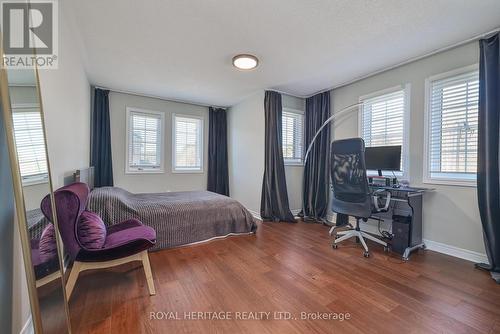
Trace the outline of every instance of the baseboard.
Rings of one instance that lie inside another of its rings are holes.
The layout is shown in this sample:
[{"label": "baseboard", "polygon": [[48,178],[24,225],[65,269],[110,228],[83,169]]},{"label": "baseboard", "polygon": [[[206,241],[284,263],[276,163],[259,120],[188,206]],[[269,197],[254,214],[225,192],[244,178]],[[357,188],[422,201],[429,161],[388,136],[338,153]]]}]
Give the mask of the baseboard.
[{"label": "baseboard", "polygon": [[[486,254],[481,253],[438,242],[427,239],[423,239],[427,249],[440,253],[463,259],[469,261],[476,263],[489,263],[488,259]],[[379,235],[378,227],[376,222],[370,222],[366,223],[362,222],[361,225],[362,230],[372,234]],[[259,214],[252,210],[248,210],[255,218],[261,220],[260,214]],[[327,215],[327,219],[332,222],[335,222],[335,213]],[[389,227],[387,224],[384,224],[380,227],[385,230]],[[292,210],[293,215],[297,215],[300,210]],[[355,220],[350,218],[351,222],[355,224]]]},{"label": "baseboard", "polygon": [[[422,240],[425,244],[427,249],[440,253],[455,257],[476,263],[489,263],[488,259],[486,254],[473,251],[442,243],[434,241],[427,239]],[[361,222],[361,229],[371,234],[380,235],[376,221],[370,221],[366,223]],[[381,229],[388,230],[390,225],[386,222],[382,222]],[[356,223],[355,222],[354,218],[349,217],[352,224]],[[332,216],[332,222],[336,218],[334,213]]]},{"label": "baseboard", "polygon": [[[247,208],[247,209],[252,215],[255,219],[262,220],[262,219],[259,212],[258,214],[256,211],[251,210]],[[295,218],[296,217],[297,217],[301,210],[302,209],[294,209],[296,210],[291,210],[291,211]]]},{"label": "baseboard", "polygon": [[453,246],[438,242],[426,239],[424,239],[424,242],[427,248],[427,249],[438,252],[444,254],[459,258],[476,263],[489,263],[488,259],[486,254],[481,253]]},{"label": "baseboard", "polygon": [[247,209],[252,215],[255,219],[262,220],[261,215],[260,217],[260,213],[257,212],[249,209],[247,207]]},{"label": "baseboard", "polygon": [[21,328],[20,334],[34,334],[34,325],[33,327],[32,319],[31,315],[30,315],[22,329]]}]

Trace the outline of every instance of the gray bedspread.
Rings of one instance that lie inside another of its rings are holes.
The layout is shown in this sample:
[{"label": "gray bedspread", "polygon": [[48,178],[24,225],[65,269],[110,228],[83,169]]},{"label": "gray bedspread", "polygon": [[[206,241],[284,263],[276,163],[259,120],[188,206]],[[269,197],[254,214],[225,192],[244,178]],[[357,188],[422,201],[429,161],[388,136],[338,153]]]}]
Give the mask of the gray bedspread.
[{"label": "gray bedspread", "polygon": [[132,218],[137,219],[156,230],[157,236],[157,242],[153,250],[168,248],[193,243],[231,234],[239,234],[255,232],[257,226],[252,216],[238,201],[222,195],[206,191],[176,192],[133,194],[123,189],[115,187],[95,188],[90,194],[88,204],[88,210],[92,211],[101,216],[107,226]]},{"label": "gray bedspread", "polygon": [[28,210],[26,215],[30,239],[40,239],[43,231],[50,222],[46,219],[41,210],[41,209],[37,208],[29,211]]}]

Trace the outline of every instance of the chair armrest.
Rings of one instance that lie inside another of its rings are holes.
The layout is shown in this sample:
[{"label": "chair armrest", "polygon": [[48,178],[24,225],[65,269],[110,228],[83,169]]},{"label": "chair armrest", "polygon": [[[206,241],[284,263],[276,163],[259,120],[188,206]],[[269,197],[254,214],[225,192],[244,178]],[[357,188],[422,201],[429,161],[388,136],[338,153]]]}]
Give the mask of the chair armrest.
[{"label": "chair armrest", "polygon": [[[374,206],[377,212],[387,211],[389,207],[391,199],[391,192],[384,189],[378,189],[371,194],[373,194],[373,198]],[[379,206],[378,200],[379,194],[383,194],[381,193],[385,193],[386,199],[385,205],[382,207]]]},{"label": "chair armrest", "polygon": [[107,234],[111,234],[120,231],[130,228],[144,225],[138,220],[136,219],[131,219],[112,225],[108,227],[107,228]]}]

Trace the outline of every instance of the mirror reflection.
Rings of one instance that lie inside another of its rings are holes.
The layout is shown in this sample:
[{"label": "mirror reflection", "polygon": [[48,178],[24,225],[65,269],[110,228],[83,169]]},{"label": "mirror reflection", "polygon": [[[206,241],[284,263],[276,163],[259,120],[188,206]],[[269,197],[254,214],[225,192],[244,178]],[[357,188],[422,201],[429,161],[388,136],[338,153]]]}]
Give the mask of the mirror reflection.
[{"label": "mirror reflection", "polygon": [[[53,223],[48,220],[41,208],[42,200],[51,193],[50,173],[47,155],[43,117],[42,107],[37,84],[37,78],[35,70],[16,70],[8,70],[8,82],[11,107],[13,131],[17,161],[22,183],[24,204],[29,245],[22,245],[25,251],[29,248],[35,281],[38,305],[40,312],[41,325],[44,333],[67,333],[66,313],[62,281],[56,229]],[[25,270],[31,270],[28,266]]]}]

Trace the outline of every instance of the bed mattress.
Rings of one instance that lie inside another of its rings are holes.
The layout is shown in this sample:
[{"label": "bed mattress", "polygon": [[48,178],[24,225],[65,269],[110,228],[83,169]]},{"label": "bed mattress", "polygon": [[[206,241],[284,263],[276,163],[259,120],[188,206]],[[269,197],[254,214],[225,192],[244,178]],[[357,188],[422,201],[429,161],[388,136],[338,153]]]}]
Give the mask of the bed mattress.
[{"label": "bed mattress", "polygon": [[244,234],[255,233],[257,226],[252,215],[237,201],[226,196],[207,191],[174,192],[134,194],[117,187],[103,187],[94,189],[90,194],[87,208],[101,216],[107,226],[112,225],[131,218],[137,219],[156,230],[157,236],[157,242],[152,250],[157,250],[195,243],[233,234]]}]

